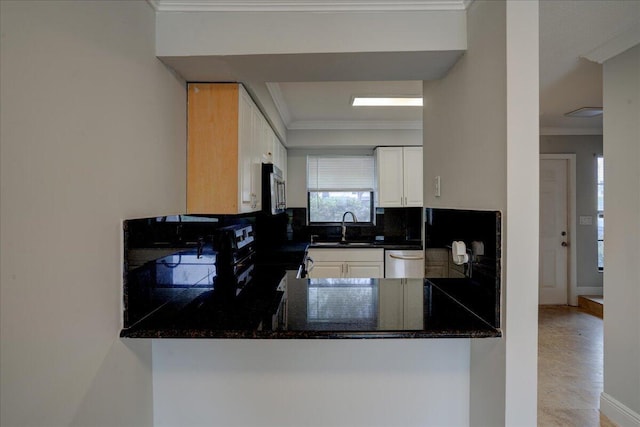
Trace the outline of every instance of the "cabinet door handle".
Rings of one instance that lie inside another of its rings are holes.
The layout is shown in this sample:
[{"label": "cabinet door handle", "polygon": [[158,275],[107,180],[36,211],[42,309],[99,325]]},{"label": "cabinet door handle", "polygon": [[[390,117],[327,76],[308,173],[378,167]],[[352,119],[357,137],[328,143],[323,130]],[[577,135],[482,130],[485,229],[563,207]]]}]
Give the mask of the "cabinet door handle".
[{"label": "cabinet door handle", "polygon": [[347,264],[345,264],[346,273],[347,277],[349,273],[349,265]]}]

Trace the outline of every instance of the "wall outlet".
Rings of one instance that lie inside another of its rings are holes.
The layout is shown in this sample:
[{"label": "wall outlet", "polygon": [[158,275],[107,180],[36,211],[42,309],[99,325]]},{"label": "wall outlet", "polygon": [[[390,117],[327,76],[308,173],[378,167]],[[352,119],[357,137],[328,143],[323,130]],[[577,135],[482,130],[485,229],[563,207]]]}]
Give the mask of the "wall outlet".
[{"label": "wall outlet", "polygon": [[441,178],[440,176],[436,176],[434,179],[434,193],[435,197],[440,197],[441,195]]}]

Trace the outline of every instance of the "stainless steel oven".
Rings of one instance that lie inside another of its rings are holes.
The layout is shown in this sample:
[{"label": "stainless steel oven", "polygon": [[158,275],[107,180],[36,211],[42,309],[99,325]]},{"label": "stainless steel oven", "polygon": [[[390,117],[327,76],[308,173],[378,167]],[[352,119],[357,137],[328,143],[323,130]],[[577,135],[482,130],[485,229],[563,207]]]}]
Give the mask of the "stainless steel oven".
[{"label": "stainless steel oven", "polygon": [[283,213],[286,208],[286,184],[281,170],[271,163],[264,163],[262,166],[262,193],[263,211],[273,215]]}]

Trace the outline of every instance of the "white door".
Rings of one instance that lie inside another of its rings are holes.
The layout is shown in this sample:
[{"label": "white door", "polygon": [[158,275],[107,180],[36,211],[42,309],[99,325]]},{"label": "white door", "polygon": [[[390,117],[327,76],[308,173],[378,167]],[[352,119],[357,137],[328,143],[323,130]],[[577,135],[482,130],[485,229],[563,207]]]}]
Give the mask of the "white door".
[{"label": "white door", "polygon": [[540,163],[540,222],[539,275],[539,304],[559,304],[563,305],[568,303],[568,247],[569,243],[568,228],[568,161],[561,159],[542,159]]}]

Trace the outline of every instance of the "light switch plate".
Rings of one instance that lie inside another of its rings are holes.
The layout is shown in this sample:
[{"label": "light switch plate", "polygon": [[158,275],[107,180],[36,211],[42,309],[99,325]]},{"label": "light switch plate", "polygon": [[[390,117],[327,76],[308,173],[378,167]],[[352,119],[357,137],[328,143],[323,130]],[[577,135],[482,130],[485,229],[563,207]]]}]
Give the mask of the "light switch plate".
[{"label": "light switch plate", "polygon": [[579,224],[582,225],[593,225],[593,217],[591,216],[579,216]]}]

